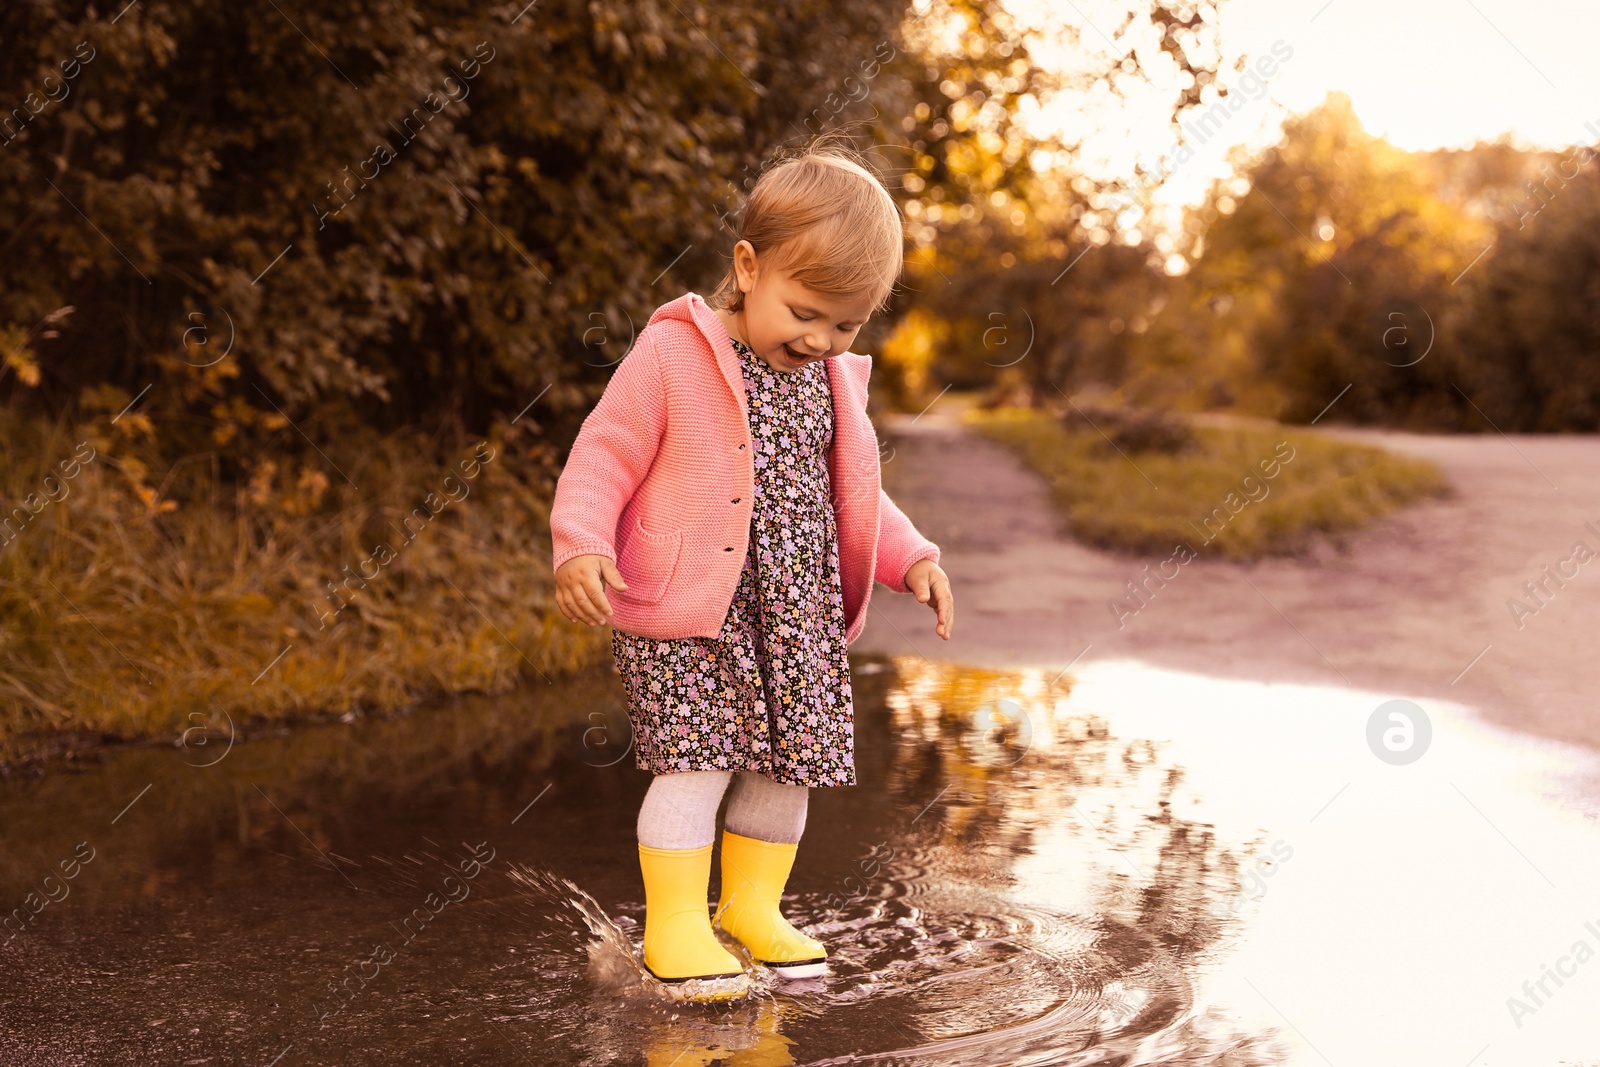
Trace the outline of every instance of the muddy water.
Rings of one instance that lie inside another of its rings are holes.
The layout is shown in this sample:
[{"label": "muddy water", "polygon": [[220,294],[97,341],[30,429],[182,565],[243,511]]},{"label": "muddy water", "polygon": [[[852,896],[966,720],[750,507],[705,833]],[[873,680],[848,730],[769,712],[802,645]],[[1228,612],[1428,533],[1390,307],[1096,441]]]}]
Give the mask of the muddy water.
[{"label": "muddy water", "polygon": [[978,671],[908,658],[855,662],[859,787],[816,791],[785,912],[831,949],[829,977],[772,985],[738,1006],[680,1006],[665,1000],[634,959],[644,916],[632,827],[648,778],[633,767],[620,691],[609,673],[386,721],[337,724],[229,744],[226,729],[176,745],[118,752],[82,772],[0,784],[0,992],[0,1064],[822,1064],[1477,1064],[1600,1063],[1600,956],[1600,911],[1600,831],[1592,757],[1493,731],[1466,709],[1420,699],[1433,733],[1420,760],[1392,766],[1368,748],[1367,720],[1392,695],[1221,681],[1123,662],[1056,670]]}]

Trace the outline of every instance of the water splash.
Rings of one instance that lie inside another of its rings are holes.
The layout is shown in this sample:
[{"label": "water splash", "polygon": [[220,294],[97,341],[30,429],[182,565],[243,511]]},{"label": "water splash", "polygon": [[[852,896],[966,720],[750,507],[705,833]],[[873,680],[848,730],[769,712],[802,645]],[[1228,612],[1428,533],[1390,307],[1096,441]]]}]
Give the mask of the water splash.
[{"label": "water splash", "polygon": [[[690,981],[668,985],[658,980],[644,968],[640,953],[628,930],[586,891],[569,879],[530,865],[516,864],[509,869],[507,877],[538,900],[552,906],[554,917],[580,920],[592,937],[583,945],[587,958],[586,975],[597,992],[614,997],[637,998],[676,1003],[726,993],[733,983],[722,981]],[[748,975],[750,997],[771,996],[772,981],[752,961],[747,951],[718,931],[719,939],[739,958]]]}]

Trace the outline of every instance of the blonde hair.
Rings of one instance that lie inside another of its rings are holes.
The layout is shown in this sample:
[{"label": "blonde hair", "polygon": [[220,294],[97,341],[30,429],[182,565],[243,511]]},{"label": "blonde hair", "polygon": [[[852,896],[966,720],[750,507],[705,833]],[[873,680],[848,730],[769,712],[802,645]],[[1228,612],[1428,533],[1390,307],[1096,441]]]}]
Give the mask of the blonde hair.
[{"label": "blonde hair", "polygon": [[[741,217],[738,239],[751,242],[762,266],[777,270],[789,269],[793,280],[833,298],[870,294],[877,312],[885,308],[903,268],[903,232],[899,209],[879,178],[845,148],[817,146],[774,164],[761,175],[750,193]],[[745,299],[731,265],[708,302],[728,312],[741,311]]]}]

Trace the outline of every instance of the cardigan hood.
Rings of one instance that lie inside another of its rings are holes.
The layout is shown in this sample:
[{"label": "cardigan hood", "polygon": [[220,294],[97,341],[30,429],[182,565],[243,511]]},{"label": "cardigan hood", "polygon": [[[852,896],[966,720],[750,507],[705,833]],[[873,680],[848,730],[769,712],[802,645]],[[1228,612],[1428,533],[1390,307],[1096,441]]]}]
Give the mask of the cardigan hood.
[{"label": "cardigan hood", "polygon": [[[557,484],[550,518],[555,569],[579,554],[598,554],[612,558],[629,588],[606,587],[615,629],[661,639],[720,635],[749,546],[755,476],[743,373],[725,326],[699,295],[690,292],[657,309],[619,366],[578,433]],[[825,360],[833,403],[834,431],[828,462],[838,541],[848,644],[863,631],[874,580],[906,593],[905,572],[919,559],[939,560],[940,547],[923,537],[882,489],[878,441],[865,407],[872,357],[847,351]]]}]

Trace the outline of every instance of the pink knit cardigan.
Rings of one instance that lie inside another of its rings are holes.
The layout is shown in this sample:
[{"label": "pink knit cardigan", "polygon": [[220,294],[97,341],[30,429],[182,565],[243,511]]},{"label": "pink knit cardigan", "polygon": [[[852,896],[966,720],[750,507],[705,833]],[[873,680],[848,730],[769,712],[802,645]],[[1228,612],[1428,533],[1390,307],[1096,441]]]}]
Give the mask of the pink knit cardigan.
[{"label": "pink knit cardigan", "polygon": [[[606,588],[616,630],[653,638],[717,637],[729,610],[749,544],[754,488],[753,450],[740,360],[719,317],[692,291],[656,310],[579,431],[557,485],[550,517],[555,568],[581,553],[611,557],[629,588]],[[923,537],[881,488],[878,442],[865,408],[872,357],[848,352],[826,359],[835,421],[828,466],[837,528],[848,644],[863,632],[874,579],[904,593],[906,571],[919,559],[939,560],[940,547]]]}]

